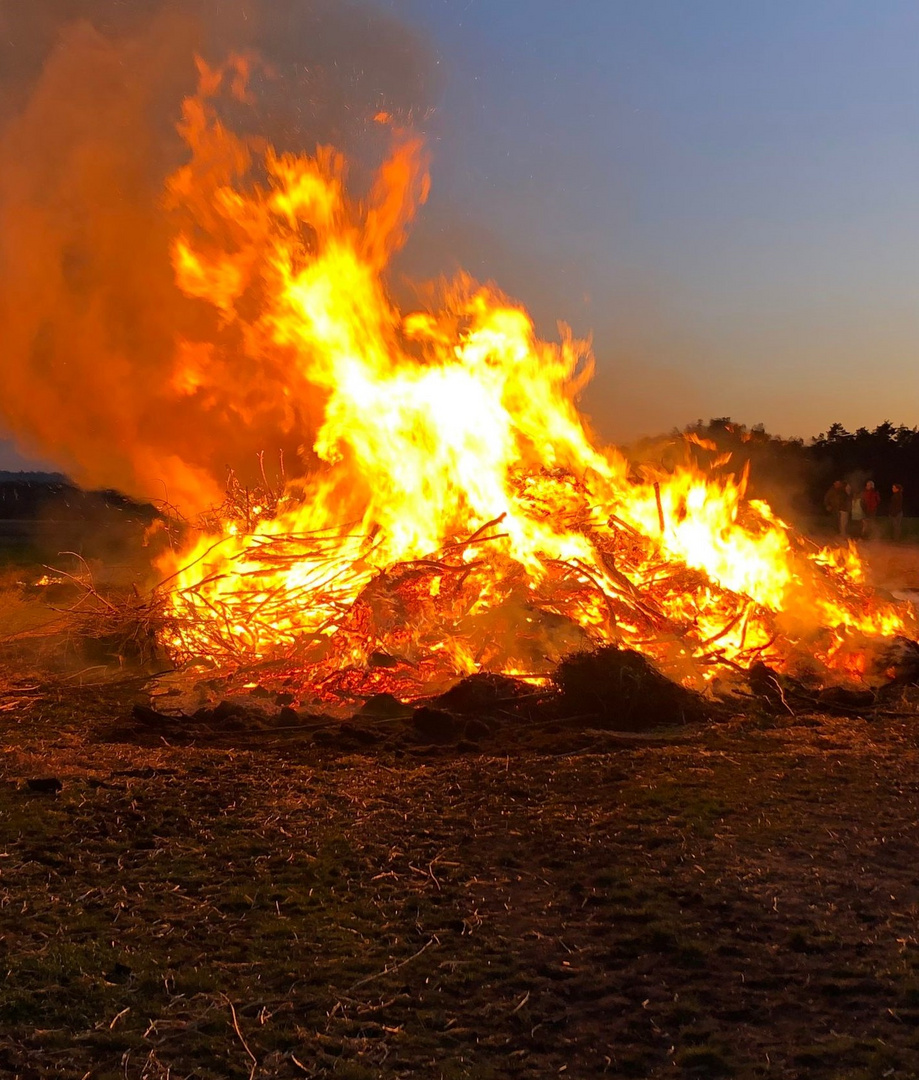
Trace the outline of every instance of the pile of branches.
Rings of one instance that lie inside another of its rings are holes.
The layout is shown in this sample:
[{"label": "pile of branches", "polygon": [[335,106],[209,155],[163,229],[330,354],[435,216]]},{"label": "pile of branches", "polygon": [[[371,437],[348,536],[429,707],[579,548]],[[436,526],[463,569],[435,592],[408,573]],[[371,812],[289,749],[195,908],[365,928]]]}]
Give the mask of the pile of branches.
[{"label": "pile of branches", "polygon": [[[772,614],[744,596],[716,587],[705,574],[667,558],[659,543],[614,516],[598,522],[584,500],[570,499],[571,511],[559,525],[586,535],[598,557],[596,564],[545,558],[536,577],[506,553],[501,516],[426,557],[375,570],[372,557],[381,539],[350,527],[281,534],[250,520],[255,509],[269,519],[279,508],[279,496],[270,492],[251,493],[237,486],[228,489],[228,508],[250,529],[244,539],[221,537],[197,559],[201,566],[217,567],[181,589],[172,578],[147,594],[103,595],[86,576],[68,575],[80,594],[68,610],[73,633],[110,657],[144,662],[166,658],[181,665],[205,665],[222,676],[294,688],[301,704],[323,708],[352,704],[385,692],[407,701],[442,692],[473,671],[501,671],[539,682],[550,677],[564,658],[612,643],[642,652],[673,680],[699,679],[706,669],[744,674],[763,662],[787,666],[795,645],[782,635]],[[694,603],[701,610],[715,593],[724,620],[716,633],[703,637],[693,617]],[[870,591],[848,584],[852,602],[870,603]],[[669,598],[683,597],[685,616],[671,617]],[[802,665],[821,645],[812,640],[800,652]],[[756,624],[758,644],[745,645],[748,626]],[[827,569],[827,582],[838,595],[841,581]],[[730,633],[735,639],[729,657],[722,640]],[[220,557],[227,550],[239,552],[233,560]]]},{"label": "pile of branches", "polygon": [[[503,550],[502,516],[429,556],[375,571],[371,563],[378,539],[347,528],[293,534],[253,533],[236,563],[224,564],[189,587],[169,593],[168,582],[144,603],[132,603],[121,613],[127,623],[143,623],[130,637],[165,642],[176,661],[206,663],[256,678],[267,669],[297,683],[301,700],[323,707],[389,692],[407,700],[438,692],[472,671],[503,671],[538,680],[550,676],[565,656],[615,642],[649,655],[674,680],[697,679],[706,668],[743,674],[763,662],[781,662],[796,650],[777,628],[773,614],[745,597],[716,587],[706,575],[667,558],[657,543],[615,516],[599,524],[583,508],[563,524],[588,536],[604,572],[581,562],[546,558],[538,580]],[[668,614],[667,598],[676,595],[706,604],[714,591],[724,618],[717,633],[702,638],[691,612],[678,620]],[[744,646],[748,626],[768,627],[768,640]],[[849,584],[853,602],[869,603],[871,591]],[[733,631],[742,643],[727,655],[721,640]],[[821,642],[812,640],[800,652],[804,668]],[[233,591],[229,603],[219,602],[221,580]]]}]

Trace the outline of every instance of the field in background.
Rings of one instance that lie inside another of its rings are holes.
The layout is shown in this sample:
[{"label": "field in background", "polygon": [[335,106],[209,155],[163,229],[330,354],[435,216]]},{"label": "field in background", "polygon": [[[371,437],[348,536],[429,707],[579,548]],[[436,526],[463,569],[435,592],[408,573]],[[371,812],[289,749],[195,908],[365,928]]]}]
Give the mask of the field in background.
[{"label": "field in background", "polygon": [[869,579],[875,586],[894,592],[906,592],[919,594],[919,545],[904,542],[895,544],[885,541],[877,541],[862,546],[860,550],[864,551],[869,570]]}]

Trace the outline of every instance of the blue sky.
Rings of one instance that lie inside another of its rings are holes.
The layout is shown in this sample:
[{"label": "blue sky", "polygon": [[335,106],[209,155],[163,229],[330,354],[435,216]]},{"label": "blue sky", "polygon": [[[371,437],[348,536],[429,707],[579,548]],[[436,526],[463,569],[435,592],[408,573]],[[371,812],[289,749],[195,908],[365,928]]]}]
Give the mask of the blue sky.
[{"label": "blue sky", "polygon": [[[542,330],[552,336],[559,318],[594,340],[598,374],[583,403],[604,437],[622,440],[721,414],[786,435],[813,435],[838,420],[849,426],[919,422],[919,7],[904,0],[589,0],[377,0],[377,6],[419,32],[435,54],[440,87],[437,108],[427,124],[433,153],[433,189],[398,269],[429,277],[464,267],[476,277],[493,280],[532,309]],[[0,441],[0,469],[19,459]]]},{"label": "blue sky", "polygon": [[443,99],[434,122],[434,191],[417,229],[422,255],[407,258],[431,273],[443,253],[432,237],[455,234],[458,261],[526,301],[549,332],[558,317],[594,336],[599,373],[585,404],[604,435],[622,439],[725,413],[784,434],[815,434],[837,419],[849,426],[919,420],[919,5],[891,0],[773,0],[751,3],[699,0],[388,0],[387,9],[426,32],[443,70]]}]

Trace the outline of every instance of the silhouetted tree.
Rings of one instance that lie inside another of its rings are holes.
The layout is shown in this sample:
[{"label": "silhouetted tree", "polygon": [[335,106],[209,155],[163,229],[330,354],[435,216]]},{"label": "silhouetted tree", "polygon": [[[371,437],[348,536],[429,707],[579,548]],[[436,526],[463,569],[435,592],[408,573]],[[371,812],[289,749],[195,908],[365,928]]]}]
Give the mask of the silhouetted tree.
[{"label": "silhouetted tree", "polygon": [[849,482],[859,492],[868,479],[873,479],[882,496],[882,515],[886,510],[893,483],[903,484],[906,515],[919,514],[919,428],[893,424],[888,418],[871,431],[864,425],[851,432],[838,421],[807,442],[802,438],[786,439],[768,433],[761,422],[748,427],[726,415],[687,425],[682,432],[675,430],[662,448],[660,441],[645,440],[643,457],[655,456],[671,468],[690,457],[701,467],[739,475],[749,465],[749,496],[767,499],[781,515],[806,523],[823,513],[823,497],[830,484],[837,479]]}]

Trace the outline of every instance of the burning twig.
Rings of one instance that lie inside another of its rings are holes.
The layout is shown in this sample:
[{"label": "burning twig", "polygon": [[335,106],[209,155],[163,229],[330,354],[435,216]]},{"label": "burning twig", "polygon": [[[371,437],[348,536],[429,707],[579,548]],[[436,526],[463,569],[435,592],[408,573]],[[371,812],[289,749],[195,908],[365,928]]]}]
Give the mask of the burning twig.
[{"label": "burning twig", "polygon": [[660,535],[663,535],[665,530],[665,522],[663,508],[661,498],[660,485],[659,481],[654,481],[653,486],[655,497],[658,516],[659,528]]}]

